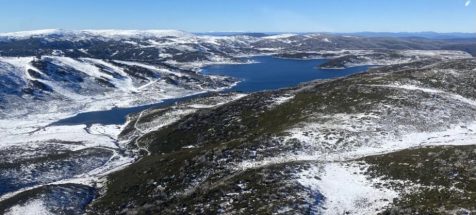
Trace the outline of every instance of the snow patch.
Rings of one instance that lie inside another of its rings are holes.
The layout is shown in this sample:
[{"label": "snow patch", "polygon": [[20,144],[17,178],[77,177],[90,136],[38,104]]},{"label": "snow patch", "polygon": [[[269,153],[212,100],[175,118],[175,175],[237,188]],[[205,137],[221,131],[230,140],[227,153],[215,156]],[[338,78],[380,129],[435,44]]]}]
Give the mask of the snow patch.
[{"label": "snow patch", "polygon": [[49,211],[41,200],[37,199],[36,200],[32,200],[22,205],[17,205],[9,209],[6,213],[6,215],[52,215],[53,213]]},{"label": "snow patch", "polygon": [[295,36],[297,36],[297,34],[277,34],[279,35],[275,35],[263,37],[261,38],[265,39],[269,39],[274,40],[279,39],[283,39]]},{"label": "snow patch", "polygon": [[189,75],[177,72],[173,72],[167,69],[162,68],[155,66],[142,63],[126,61],[123,61],[115,60],[115,62],[126,65],[131,66],[136,66],[144,68],[149,70],[154,71],[160,74],[171,74],[180,77],[188,76]]},{"label": "snow patch", "polygon": [[397,84],[393,85],[370,85],[373,86],[384,87],[402,89],[412,91],[422,91],[426,93],[442,95],[447,97],[470,105],[476,107],[476,101],[469,99],[457,94],[453,93],[451,93],[436,89],[428,88],[421,87],[413,85],[403,84]]},{"label": "snow patch", "polygon": [[378,179],[368,179],[359,165],[348,165],[336,163],[329,163],[324,165],[323,169],[313,166],[306,170],[299,173],[297,181],[303,186],[313,190],[318,191],[325,197],[324,202],[318,210],[325,214],[339,215],[342,214],[374,214],[382,211],[385,207],[389,205],[393,198],[398,196],[398,192],[382,187],[378,188],[374,186],[382,182]]},{"label": "snow patch", "polygon": [[272,104],[268,107],[272,108],[283,104],[290,101],[291,100],[296,96],[294,95],[290,94],[286,94],[278,97],[276,97],[272,99]]}]

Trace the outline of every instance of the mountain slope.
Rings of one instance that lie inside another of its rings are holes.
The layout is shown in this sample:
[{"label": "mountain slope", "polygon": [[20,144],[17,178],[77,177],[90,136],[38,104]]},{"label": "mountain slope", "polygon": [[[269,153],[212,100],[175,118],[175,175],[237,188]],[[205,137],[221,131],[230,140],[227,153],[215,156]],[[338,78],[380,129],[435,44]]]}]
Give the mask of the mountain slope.
[{"label": "mountain slope", "polygon": [[[476,61],[472,59],[439,62],[425,61],[372,69],[368,72],[336,80],[305,84],[296,88],[253,94],[222,106],[193,113],[169,125],[134,139],[136,145],[146,149],[150,154],[125,169],[110,175],[105,195],[98,199],[91,209],[103,213],[133,213],[137,212],[170,214],[177,213],[283,213],[290,212],[297,213],[322,212],[333,214],[348,212],[359,214],[365,214],[383,210],[392,205],[393,198],[400,199],[403,191],[390,186],[377,186],[383,182],[394,184],[399,181],[379,177],[367,178],[365,169],[374,164],[370,158],[365,160],[366,164],[354,159],[415,147],[437,145],[463,145],[476,143],[476,87]],[[350,187],[346,192],[336,188],[347,183]],[[455,204],[447,208],[466,206]],[[419,181],[414,180],[414,186],[418,187]],[[137,124],[133,117],[130,123]],[[161,117],[160,111],[154,117]]]},{"label": "mountain slope", "polygon": [[166,98],[183,96],[200,92],[211,91],[231,86],[237,81],[230,78],[215,76],[204,76],[192,71],[188,71],[168,66],[124,61],[118,61],[87,58],[76,58],[53,56],[43,56],[39,58],[33,57],[0,57],[0,98],[2,110],[14,110],[16,112],[0,113],[2,117],[11,117],[19,114],[44,112],[44,108],[51,111],[69,112],[79,110],[148,103]]}]

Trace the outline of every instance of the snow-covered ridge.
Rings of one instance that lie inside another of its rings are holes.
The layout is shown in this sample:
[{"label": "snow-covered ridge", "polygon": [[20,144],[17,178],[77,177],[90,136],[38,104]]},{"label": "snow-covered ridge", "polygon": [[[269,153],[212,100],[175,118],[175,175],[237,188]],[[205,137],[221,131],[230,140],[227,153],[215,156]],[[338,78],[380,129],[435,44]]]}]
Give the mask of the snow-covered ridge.
[{"label": "snow-covered ridge", "polygon": [[190,37],[194,35],[183,31],[175,30],[118,30],[114,29],[94,30],[73,30],[51,29],[45,29],[43,30],[24,31],[5,33],[0,33],[0,38],[9,39],[26,39],[38,37],[47,37],[52,36],[68,38],[75,39],[80,39],[90,37],[97,37],[111,39],[130,39],[134,38],[139,39],[150,38],[173,37]]},{"label": "snow-covered ridge", "polygon": [[[262,39],[256,37],[240,35],[223,36],[203,35],[196,35],[192,33],[178,30],[123,30],[109,29],[87,30],[73,30],[51,29],[43,29],[45,30],[24,31],[16,32],[0,33],[0,41],[5,41],[26,40],[34,38],[43,39],[47,41],[68,41],[72,42],[93,40],[106,41],[118,41],[141,48],[172,48],[180,50],[184,52],[194,52],[199,46],[201,51],[207,51],[210,46],[233,48],[244,46],[249,47],[251,43]],[[80,51],[87,54],[87,50],[81,49]]]},{"label": "snow-covered ridge", "polygon": [[47,35],[58,34],[62,32],[60,29],[44,29],[40,30],[24,31],[12,32],[4,33],[0,33],[0,37],[19,38],[26,38],[34,36],[42,36]]},{"label": "snow-covered ridge", "polygon": [[[42,56],[41,58],[33,57],[0,57],[0,82],[0,97],[3,103],[2,110],[14,110],[7,113],[0,112],[1,117],[10,117],[22,115],[27,110],[30,114],[48,111],[70,112],[80,107],[81,111],[103,110],[113,107],[121,107],[132,106],[136,104],[143,104],[154,103],[167,98],[180,97],[206,91],[213,91],[232,86],[225,77],[215,76],[196,75],[200,79],[190,79],[191,73],[186,73],[161,66],[128,61],[114,61],[92,58],[74,58],[59,56]],[[45,102],[39,102],[34,99],[42,97]],[[43,105],[49,108],[39,108]]]},{"label": "snow-covered ridge", "polygon": [[263,37],[265,39],[282,39],[292,37],[298,35],[296,34],[279,34],[275,35]]},{"label": "snow-covered ridge", "polygon": [[[127,39],[148,39],[169,37],[184,38],[200,38],[208,42],[217,44],[217,40],[235,39],[238,37],[245,37],[250,38],[247,36],[238,36],[234,35],[226,36],[198,35],[188,32],[179,30],[167,29],[134,30],[112,29],[95,29],[75,30],[53,29],[42,29],[38,30],[11,32],[0,33],[0,39],[5,39],[9,40],[13,39],[18,40],[43,37],[46,38],[50,37],[55,39],[74,40],[81,40],[91,38],[114,39],[114,40]],[[285,39],[299,35],[300,34],[286,33],[278,34],[262,37],[261,40],[280,40]],[[319,37],[321,34],[308,34],[307,37]],[[328,40],[326,37],[322,40]]]}]

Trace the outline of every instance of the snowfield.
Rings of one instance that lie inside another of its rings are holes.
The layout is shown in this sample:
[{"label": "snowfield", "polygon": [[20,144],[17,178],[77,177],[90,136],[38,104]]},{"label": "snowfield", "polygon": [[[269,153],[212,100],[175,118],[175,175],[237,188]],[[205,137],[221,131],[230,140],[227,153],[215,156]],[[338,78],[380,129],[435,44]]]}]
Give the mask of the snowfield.
[{"label": "snowfield", "polygon": [[[375,186],[382,182],[378,179],[368,179],[363,173],[364,171],[358,166],[351,165],[347,166],[337,163],[326,163],[323,168],[312,166],[306,170],[299,173],[299,179],[297,180],[301,185],[313,190],[319,191],[325,197],[324,204],[314,209],[314,213],[318,213],[323,210],[325,214],[339,215],[342,214],[357,214],[361,215],[372,214],[382,211],[392,199],[397,197],[398,193],[392,190],[381,187],[380,189]],[[319,178],[315,177],[319,174]]]},{"label": "snowfield", "polygon": [[54,214],[50,212],[45,206],[41,200],[32,200],[22,205],[18,205],[11,208],[6,214],[7,215],[16,215],[20,214],[27,215],[50,215]]}]

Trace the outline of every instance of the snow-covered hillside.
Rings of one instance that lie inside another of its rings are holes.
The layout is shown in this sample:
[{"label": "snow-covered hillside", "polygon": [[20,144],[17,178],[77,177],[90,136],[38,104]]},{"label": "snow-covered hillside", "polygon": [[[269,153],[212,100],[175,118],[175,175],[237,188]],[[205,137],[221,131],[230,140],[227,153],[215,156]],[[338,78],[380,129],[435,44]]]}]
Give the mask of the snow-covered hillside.
[{"label": "snow-covered hillside", "polygon": [[[442,213],[475,210],[472,200],[475,190],[473,184],[476,135],[476,62],[473,58],[459,60],[425,61],[375,68],[368,72],[339,79],[306,84],[295,88],[252,94],[214,109],[197,111],[167,126],[135,136],[148,127],[168,117],[169,113],[181,113],[182,107],[173,107],[163,110],[152,110],[131,118],[123,137],[132,139],[135,147],[148,152],[144,159],[109,177],[111,182],[107,187],[107,193],[93,205],[93,209],[106,213],[114,213],[123,210],[122,205],[128,204],[128,212],[194,213],[192,212],[238,214],[242,213],[311,214],[375,214],[397,212],[410,215],[413,211],[438,211]],[[448,201],[444,202],[434,196],[448,196]]]},{"label": "snow-covered hillside", "polygon": [[72,113],[89,110],[99,110],[114,107],[121,107],[156,102],[168,98],[181,97],[202,92],[219,90],[233,85],[235,81],[229,78],[217,76],[206,76],[193,72],[153,64],[85,58],[74,58],[58,56],[43,56],[39,58],[33,57],[0,57],[0,94],[2,117],[11,117],[24,114],[55,112],[68,112]]}]

